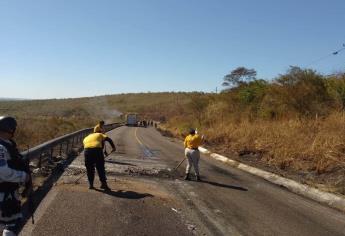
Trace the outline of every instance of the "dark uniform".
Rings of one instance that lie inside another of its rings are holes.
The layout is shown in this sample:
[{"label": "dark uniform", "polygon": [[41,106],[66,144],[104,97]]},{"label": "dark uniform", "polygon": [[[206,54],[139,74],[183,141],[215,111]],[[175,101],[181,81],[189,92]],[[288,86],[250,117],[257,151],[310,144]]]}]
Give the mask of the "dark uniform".
[{"label": "dark uniform", "polygon": [[17,124],[14,118],[10,117],[0,117],[0,207],[0,223],[3,229],[3,235],[16,235],[22,217],[21,208],[21,203],[19,199],[19,193],[18,191],[20,184],[26,182],[28,173],[23,170],[28,169],[28,163],[23,160],[16,147],[16,143],[8,137],[13,137]]},{"label": "dark uniform", "polygon": [[105,168],[105,164],[103,150],[104,144],[106,140],[112,147],[115,152],[116,148],[112,140],[104,134],[100,132],[102,130],[95,129],[95,133],[90,134],[83,140],[84,148],[85,165],[86,167],[89,184],[89,188],[91,189],[95,188],[93,186],[95,171],[95,167],[96,167],[101,184],[101,188],[106,190],[110,190],[107,184],[106,179]]}]

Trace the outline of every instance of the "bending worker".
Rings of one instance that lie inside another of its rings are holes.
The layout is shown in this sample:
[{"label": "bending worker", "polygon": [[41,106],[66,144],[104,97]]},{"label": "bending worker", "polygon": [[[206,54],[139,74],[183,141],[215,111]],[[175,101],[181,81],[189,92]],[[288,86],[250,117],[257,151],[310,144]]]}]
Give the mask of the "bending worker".
[{"label": "bending worker", "polygon": [[102,120],[100,121],[99,122],[94,128],[94,133],[96,129],[97,130],[100,130],[102,132],[100,133],[105,133],[105,129],[104,128],[105,122]]},{"label": "bending worker", "polygon": [[190,172],[192,165],[194,169],[196,177],[196,181],[201,181],[200,177],[199,168],[198,164],[199,166],[200,153],[198,149],[202,142],[203,138],[198,135],[194,129],[190,129],[189,134],[185,139],[184,143],[185,151],[185,155],[187,159],[188,163],[187,163],[185,180],[190,180]]},{"label": "bending worker", "polygon": [[3,228],[2,236],[15,236],[18,232],[22,217],[21,208],[21,203],[19,199],[19,185],[30,181],[30,175],[24,171],[28,167],[16,147],[16,143],[12,140],[17,126],[16,120],[12,117],[4,116],[6,117],[0,117],[0,225],[2,230]]},{"label": "bending worker", "polygon": [[94,189],[93,182],[94,184],[95,167],[96,167],[101,184],[100,188],[109,191],[110,189],[107,184],[106,180],[105,167],[105,163],[103,151],[103,147],[106,140],[110,144],[112,148],[112,152],[116,151],[116,148],[112,140],[106,135],[102,133],[102,129],[99,127],[95,127],[93,133],[84,138],[83,142],[84,146],[84,151],[85,163],[89,184],[89,189]]}]

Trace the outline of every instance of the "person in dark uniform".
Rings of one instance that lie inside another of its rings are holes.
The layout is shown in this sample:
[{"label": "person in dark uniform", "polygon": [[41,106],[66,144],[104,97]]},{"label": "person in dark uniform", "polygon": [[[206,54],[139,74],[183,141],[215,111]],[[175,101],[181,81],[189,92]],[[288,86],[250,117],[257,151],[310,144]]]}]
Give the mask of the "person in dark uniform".
[{"label": "person in dark uniform", "polygon": [[12,140],[17,126],[16,120],[12,117],[6,116],[2,116],[0,119],[0,223],[3,236],[15,236],[18,232],[20,223],[22,218],[21,207],[21,203],[19,199],[19,189],[20,185],[30,181],[30,174],[23,170],[28,169],[28,164],[23,159],[16,147],[16,143]]},{"label": "person in dark uniform", "polygon": [[105,161],[104,159],[103,148],[106,140],[110,144],[112,148],[112,152],[116,151],[116,148],[112,140],[106,135],[102,133],[103,130],[99,127],[95,127],[93,133],[84,138],[83,142],[84,146],[84,151],[85,163],[89,184],[89,189],[94,189],[93,182],[94,184],[95,167],[96,167],[101,184],[100,188],[109,191],[110,189],[107,184],[106,178],[105,167]]}]

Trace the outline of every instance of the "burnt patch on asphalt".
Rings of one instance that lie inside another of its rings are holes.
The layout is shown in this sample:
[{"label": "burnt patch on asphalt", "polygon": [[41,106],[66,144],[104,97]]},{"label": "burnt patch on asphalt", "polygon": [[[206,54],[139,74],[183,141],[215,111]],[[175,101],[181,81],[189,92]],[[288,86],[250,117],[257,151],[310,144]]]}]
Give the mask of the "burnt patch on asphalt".
[{"label": "burnt patch on asphalt", "polygon": [[[151,177],[169,179],[174,179],[182,177],[182,176],[179,172],[173,171],[169,168],[165,169],[149,168],[145,168],[132,164],[128,165],[123,162],[123,163],[119,164],[122,168],[111,169],[107,169],[105,173],[109,176],[120,176],[143,177]],[[64,175],[65,177],[72,176],[79,176],[78,179],[86,175],[86,171],[85,167],[81,166],[69,166],[69,167],[65,169]],[[74,182],[76,181],[70,180],[66,182]],[[114,161],[114,164],[118,164],[118,163]]]},{"label": "burnt patch on asphalt", "polygon": [[139,176],[144,176],[162,178],[173,179],[175,176],[173,172],[167,169],[153,169],[155,168],[150,169],[140,168],[141,167],[128,166],[123,172],[111,171],[107,171],[107,174],[110,175],[120,175]]},{"label": "burnt patch on asphalt", "polygon": [[143,156],[141,157],[146,158],[157,158],[157,151],[152,150],[148,147],[143,144],[140,144],[140,145],[142,152]]},{"label": "burnt patch on asphalt", "polygon": [[133,177],[151,177],[167,179],[173,180],[174,179],[182,178],[184,175],[168,168],[166,169],[162,169],[148,168],[148,169],[135,166],[128,166],[127,168],[120,172],[115,170],[109,170],[107,171],[107,175],[112,176],[117,176],[115,175],[121,176],[125,176],[127,175]]},{"label": "burnt patch on asphalt", "polygon": [[111,159],[109,160],[105,160],[106,163],[110,163],[120,165],[134,166],[138,166],[137,165],[125,162],[115,161]]}]

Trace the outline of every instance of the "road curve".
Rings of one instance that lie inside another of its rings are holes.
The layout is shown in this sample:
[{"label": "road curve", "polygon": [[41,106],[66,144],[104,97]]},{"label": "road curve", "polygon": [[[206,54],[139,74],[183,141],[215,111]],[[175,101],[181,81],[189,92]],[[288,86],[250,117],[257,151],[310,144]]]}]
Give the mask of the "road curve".
[{"label": "road curve", "polygon": [[[110,155],[107,161],[106,167],[109,174],[109,181],[112,188],[118,191],[113,193],[113,198],[109,198],[99,191],[91,191],[87,189],[86,178],[82,177],[79,185],[67,184],[66,180],[60,180],[56,186],[51,191],[38,211],[39,218],[36,226],[26,226],[22,231],[34,235],[178,235],[322,235],[345,235],[345,215],[338,211],[292,193],[257,177],[248,174],[202,155],[200,166],[202,182],[188,181],[182,181],[185,166],[184,162],[177,171],[173,171],[174,167],[184,158],[182,142],[176,139],[164,137],[153,128],[120,127],[108,133],[118,147],[117,152]],[[142,197],[135,200],[128,198],[128,194],[121,198],[121,191],[133,192]],[[71,167],[83,168],[82,157],[78,157]],[[104,221],[99,221],[100,217],[105,217]],[[80,177],[72,175],[73,180]],[[62,202],[68,202],[68,204],[58,204]],[[146,202],[140,205],[138,201]],[[99,222],[95,226],[92,222]]]}]

